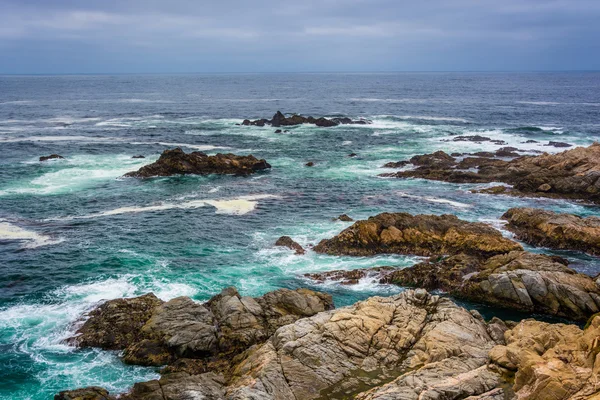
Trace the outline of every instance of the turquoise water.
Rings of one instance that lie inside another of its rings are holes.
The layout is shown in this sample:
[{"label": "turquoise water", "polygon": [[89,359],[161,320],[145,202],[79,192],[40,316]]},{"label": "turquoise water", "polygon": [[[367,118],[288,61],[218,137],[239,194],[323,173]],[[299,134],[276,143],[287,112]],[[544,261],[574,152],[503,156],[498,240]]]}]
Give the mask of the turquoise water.
[{"label": "turquoise water", "polygon": [[[183,295],[204,301],[228,285],[235,285],[243,294],[256,296],[281,287],[309,287],[330,292],[339,307],[376,294],[389,294],[402,290],[366,281],[356,286],[316,285],[302,278],[302,273],[383,265],[410,266],[419,258],[393,255],[368,258],[332,257],[312,253],[300,257],[273,245],[278,236],[289,235],[305,247],[335,234],[351,224],[331,219],[344,212],[358,220],[387,210],[437,214],[450,213],[468,220],[487,222],[501,229],[499,218],[509,207],[526,205],[586,215],[600,215],[598,208],[570,202],[545,199],[522,199],[469,193],[476,185],[379,178],[382,164],[437,150],[465,152],[498,149],[499,145],[449,141],[454,135],[481,134],[527,151],[560,151],[543,145],[551,140],[587,146],[600,137],[600,74],[346,74],[0,77],[0,222],[0,362],[5,366],[0,373],[0,399],[46,399],[59,390],[99,384],[116,393],[126,391],[134,382],[157,377],[156,369],[122,365],[116,353],[92,350],[76,350],[61,343],[74,332],[82,315],[103,300],[152,292],[164,300]],[[155,160],[163,150],[178,146],[187,151],[250,153],[270,161],[273,170],[248,177],[216,176],[189,176],[141,180],[120,178],[123,174]],[[362,117],[373,120],[372,125],[325,128],[302,126],[290,128],[291,134],[275,134],[273,128],[235,126],[245,118],[269,117],[278,110],[316,115]],[[562,252],[577,270],[590,274],[600,272],[599,259],[574,252]],[[57,152],[67,159],[40,163],[37,157]],[[482,307],[486,317],[501,312]],[[303,167],[308,160],[317,164],[311,168]],[[541,143],[524,144],[531,138]],[[146,159],[131,159],[139,153]]]}]

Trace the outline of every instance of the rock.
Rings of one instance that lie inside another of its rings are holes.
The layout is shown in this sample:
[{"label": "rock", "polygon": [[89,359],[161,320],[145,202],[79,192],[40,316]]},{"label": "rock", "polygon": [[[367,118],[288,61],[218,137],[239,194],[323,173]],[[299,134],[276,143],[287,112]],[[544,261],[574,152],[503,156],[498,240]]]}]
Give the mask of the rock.
[{"label": "rock", "polygon": [[438,151],[432,154],[422,155],[415,156],[410,159],[410,163],[416,166],[427,167],[434,167],[443,168],[452,166],[456,164],[455,159],[446,153],[442,151]]},{"label": "rock", "polygon": [[355,157],[358,155],[355,153],[352,153],[348,154],[348,157]]},{"label": "rock", "polygon": [[509,147],[504,147],[496,151],[494,154],[496,157],[511,158],[515,158],[521,156],[515,152],[519,150],[518,149],[513,147],[507,146]]},{"label": "rock", "polygon": [[39,157],[39,161],[41,162],[54,159],[64,159],[64,157],[60,155],[56,154],[52,154],[48,156],[43,156]]},{"label": "rock", "polygon": [[480,158],[477,162],[477,171],[472,171],[464,168],[466,164],[435,166],[422,166],[415,169],[384,174],[380,176],[404,178],[420,178],[459,183],[478,183],[501,182],[515,186],[508,194],[517,195],[531,195],[572,199],[582,199],[600,204],[600,143],[595,143],[588,147],[579,147],[556,154],[544,154],[537,156],[522,156],[509,161]]},{"label": "rock", "polygon": [[100,387],[91,386],[93,387],[90,387],[73,390],[62,391],[58,394],[54,396],[54,400],[116,400],[116,397],[110,396],[108,391]]},{"label": "rock", "polygon": [[152,314],[163,302],[151,293],[139,297],[110,300],[90,312],[86,321],[77,331],[77,336],[66,340],[70,344],[82,347],[97,347],[107,350],[122,350],[130,343],[140,340],[140,330],[150,318]]},{"label": "rock", "polygon": [[310,161],[312,162],[308,162],[304,165],[307,167],[311,167],[315,165],[314,162]]},{"label": "rock", "polygon": [[533,143],[538,143],[538,141],[530,139],[531,140],[528,140],[522,143],[530,144]]},{"label": "rock", "polygon": [[275,133],[282,133],[282,130],[281,129],[277,129],[276,131],[275,129]]},{"label": "rock", "polygon": [[400,161],[398,162],[389,162],[383,165],[382,167],[385,168],[401,168],[407,165],[411,164],[410,161]]},{"label": "rock", "polygon": [[275,245],[278,246],[286,247],[290,249],[295,251],[296,254],[300,255],[305,254],[305,250],[303,249],[301,245],[300,245],[288,236],[282,236],[276,241]]},{"label": "rock", "polygon": [[350,222],[354,221],[353,219],[346,214],[342,214],[335,219],[338,220],[345,222]]},{"label": "rock", "polygon": [[256,298],[240,296],[235,288],[227,288],[204,304],[197,303],[187,297],[179,297],[164,303],[151,294],[131,299],[120,299],[108,301],[90,313],[90,317],[79,331],[80,335],[69,340],[69,343],[84,347],[100,347],[104,349],[123,350],[124,361],[131,364],[146,365],[164,365],[182,358],[205,359],[209,357],[231,357],[251,346],[266,340],[277,328],[334,307],[331,296],[306,289],[280,289]]},{"label": "rock", "polygon": [[367,220],[359,221],[343,231],[332,239],[323,240],[314,248],[315,252],[336,255],[346,255],[363,256],[388,253],[421,255],[426,256],[463,253],[481,256],[490,256],[523,249],[519,244],[504,237],[500,232],[485,224],[463,221],[452,215],[419,215],[415,216],[405,213],[382,213]]},{"label": "rock", "polygon": [[135,155],[131,157],[133,158],[131,159],[143,159],[146,157],[142,155]]},{"label": "rock", "polygon": [[127,173],[125,176],[132,177],[141,177],[168,176],[180,174],[196,174],[200,175],[211,174],[222,174],[247,175],[272,167],[263,159],[258,159],[251,155],[245,156],[240,156],[232,154],[218,154],[214,156],[209,156],[201,152],[184,153],[179,147],[171,150],[165,150],[157,161],[151,164],[144,166],[137,171]]},{"label": "rock", "polygon": [[600,218],[592,216],[585,218],[570,214],[558,213],[545,210],[530,208],[511,208],[501,218],[509,222],[505,227],[515,234],[518,239],[535,246],[541,246],[564,250],[577,250],[600,256]]},{"label": "rock", "polygon": [[379,281],[396,269],[392,267],[376,267],[372,268],[349,270],[337,270],[315,273],[307,273],[302,276],[314,280],[318,283],[331,282],[336,282],[345,285],[353,285],[359,283],[360,279],[367,278],[372,278],[375,280]]},{"label": "rock", "polygon": [[494,152],[480,151],[481,152],[477,152],[473,153],[474,156],[481,157],[491,158],[495,156],[495,154]]},{"label": "rock", "polygon": [[429,290],[438,289],[443,290],[456,297],[494,306],[530,312],[542,313],[581,321],[600,311],[600,289],[590,276],[577,273],[566,266],[567,262],[559,257],[553,257],[521,251],[512,252],[485,259],[470,255],[460,254],[443,259],[424,262],[405,269],[399,269],[384,277],[383,281],[400,285],[422,287]]},{"label": "rock", "polygon": [[486,369],[488,351],[496,344],[488,335],[485,323],[447,299],[433,296],[422,290],[415,290],[387,298],[375,297],[338,310],[321,313],[280,328],[264,345],[249,350],[233,368],[226,392],[229,399],[301,399],[305,400],[330,398],[387,399],[415,399],[419,398],[454,399],[481,394],[500,385],[502,376]]},{"label": "rock", "polygon": [[572,145],[567,143],[561,142],[548,141],[550,142],[544,146],[548,146],[560,148],[572,147]]},{"label": "rock", "polygon": [[225,400],[224,378],[221,374],[209,373],[193,375],[182,372],[180,373],[173,373],[162,376],[159,380],[154,380],[135,384],[131,392],[119,398],[119,400],[190,400],[194,399],[219,400]]},{"label": "rock", "polygon": [[554,399],[558,400],[577,399],[598,399],[599,391],[597,382],[598,376],[598,339],[600,335],[600,318],[593,318],[583,331],[575,325],[553,324],[532,320],[521,321],[517,326],[505,333],[506,344],[494,347],[490,352],[491,364],[514,375],[514,384],[512,388],[519,399]]},{"label": "rock", "polygon": [[[289,117],[287,117],[278,110],[271,120],[263,119],[252,121],[247,119],[242,122],[242,125],[249,126],[251,125],[262,126],[269,124],[274,127],[289,126],[304,124],[313,124],[320,127],[332,127],[341,124],[367,124],[372,122],[364,119],[355,120],[345,117],[328,119],[324,117],[316,118],[311,116],[307,117],[295,114]],[[281,130],[278,130],[274,133],[281,133]]]},{"label": "rock", "polygon": [[453,137],[453,141],[466,141],[479,143],[480,142],[489,141],[493,140],[491,138],[478,135],[473,135],[469,136],[458,136],[454,138]]}]

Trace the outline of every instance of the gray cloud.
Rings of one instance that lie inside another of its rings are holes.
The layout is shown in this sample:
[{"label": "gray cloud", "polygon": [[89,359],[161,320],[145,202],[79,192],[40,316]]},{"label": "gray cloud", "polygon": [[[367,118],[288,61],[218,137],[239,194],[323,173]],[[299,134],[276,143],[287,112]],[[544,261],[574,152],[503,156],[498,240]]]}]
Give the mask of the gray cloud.
[{"label": "gray cloud", "polygon": [[245,1],[132,0],[128,1],[20,0],[0,0],[0,50],[4,59],[0,66],[0,73],[91,72],[287,71],[368,70],[413,70],[600,69],[599,37],[600,3],[596,0],[506,0],[502,2],[468,0],[415,2],[387,0],[308,0],[300,2],[263,0]]}]

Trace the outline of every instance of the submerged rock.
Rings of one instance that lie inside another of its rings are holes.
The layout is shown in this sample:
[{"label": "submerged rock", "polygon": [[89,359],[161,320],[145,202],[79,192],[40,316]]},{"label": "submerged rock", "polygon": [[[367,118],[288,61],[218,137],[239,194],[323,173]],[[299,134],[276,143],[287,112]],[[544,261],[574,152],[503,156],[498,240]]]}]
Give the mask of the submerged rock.
[{"label": "submerged rock", "polygon": [[57,154],[52,154],[48,156],[43,156],[39,157],[39,161],[41,162],[54,159],[62,159],[66,158],[62,156]]},{"label": "submerged rock", "polygon": [[286,247],[290,249],[295,251],[296,254],[300,255],[305,254],[305,251],[303,247],[288,236],[282,236],[276,241],[275,245],[277,246]]},{"label": "submerged rock", "polygon": [[520,194],[588,200],[596,203],[600,202],[600,143],[595,143],[587,147],[579,147],[556,154],[544,154],[537,156],[523,156],[509,161],[481,158],[477,162],[477,171],[469,170],[465,164],[434,166],[429,165],[421,166],[411,170],[382,174],[381,176],[404,178],[420,178],[459,183],[479,183],[502,182],[515,186],[508,194]]},{"label": "submerged rock", "polygon": [[[372,122],[364,119],[355,120],[345,117],[328,119],[324,117],[316,118],[311,116],[305,117],[297,114],[287,117],[278,110],[271,120],[263,119],[252,121],[247,119],[242,122],[242,125],[248,126],[252,125],[259,126],[264,126],[265,124],[269,124],[274,127],[289,126],[304,124],[313,124],[320,127],[331,127],[343,124],[358,124],[362,125],[371,123]],[[281,130],[277,130],[276,133],[281,133]]]},{"label": "submerged rock", "polygon": [[600,217],[590,217],[584,218],[571,214],[567,214],[532,208],[511,208],[501,218],[508,221],[506,228],[515,234],[518,239],[535,246],[543,246],[555,249],[577,250],[600,256]]},{"label": "submerged rock", "polygon": [[413,216],[406,213],[383,213],[373,217],[357,222],[331,239],[322,240],[314,249],[316,252],[334,255],[344,255],[363,256],[388,253],[421,255],[426,256],[463,253],[480,256],[490,256],[523,249],[518,243],[503,237],[499,231],[485,224],[463,221],[452,215],[419,215]]},{"label": "submerged rock", "polygon": [[196,174],[200,175],[211,174],[222,174],[247,175],[272,167],[263,159],[258,159],[251,155],[245,156],[240,156],[232,154],[218,154],[213,156],[209,156],[204,153],[200,152],[185,153],[181,148],[176,148],[171,150],[165,150],[157,161],[151,164],[144,166],[137,171],[127,173],[125,176],[132,177],[143,177],[168,176],[180,174]]},{"label": "submerged rock", "polygon": [[460,254],[439,260],[432,260],[417,264],[411,267],[397,270],[383,278],[383,282],[406,286],[422,287],[430,290],[441,289],[456,297],[494,306],[530,312],[542,313],[581,321],[600,311],[600,289],[593,279],[586,275],[578,273],[567,267],[567,261],[559,257],[554,257],[522,251],[514,251],[486,259],[468,255]]}]

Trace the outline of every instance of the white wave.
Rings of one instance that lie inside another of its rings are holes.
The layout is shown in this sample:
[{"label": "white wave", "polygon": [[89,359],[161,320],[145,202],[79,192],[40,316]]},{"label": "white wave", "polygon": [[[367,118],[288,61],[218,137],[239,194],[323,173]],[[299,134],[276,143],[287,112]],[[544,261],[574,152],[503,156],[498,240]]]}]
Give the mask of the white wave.
[{"label": "white wave", "polygon": [[217,186],[217,187],[212,188],[208,190],[208,193],[215,193],[219,191],[221,187]]},{"label": "white wave", "polygon": [[116,138],[102,137],[74,136],[28,136],[30,137],[14,138],[4,138],[0,139],[0,142],[8,143],[15,142],[53,142],[70,141],[74,141],[79,143],[94,142],[112,142],[120,140]]},{"label": "white wave", "polygon": [[21,242],[23,248],[35,248],[43,246],[58,244],[65,240],[61,238],[53,238],[49,236],[38,233],[34,231],[25,229],[7,222],[0,220],[0,241],[16,241]]},{"label": "white wave", "polygon": [[344,141],[343,140],[342,145],[344,145],[344,146],[352,144],[352,141],[348,141],[350,140],[346,141]]},{"label": "white wave", "polygon": [[28,105],[36,103],[34,102],[36,101],[28,100],[16,100],[14,101],[8,101],[0,102],[0,105]]},{"label": "white wave", "polygon": [[422,200],[429,202],[444,204],[447,204],[454,207],[461,208],[471,208],[472,205],[446,199],[430,196],[421,196],[409,194],[401,191],[396,191],[395,194],[401,197]]},{"label": "white wave", "polygon": [[397,99],[391,98],[350,98],[349,101],[366,102],[373,102],[396,103],[426,103],[430,100],[423,99],[409,98],[395,98]]},{"label": "white wave", "polygon": [[396,118],[405,119],[427,120],[434,121],[444,121],[459,122],[466,123],[471,122],[468,120],[463,118],[453,117],[447,117],[425,116],[414,116],[407,115],[403,116],[399,116]]},{"label": "white wave", "polygon": [[258,200],[267,199],[276,199],[282,197],[275,195],[263,194],[261,195],[254,195],[242,196],[231,199],[211,199],[195,200],[178,203],[167,203],[149,206],[136,206],[122,207],[110,210],[92,214],[80,216],[73,216],[47,219],[47,221],[57,221],[79,219],[86,219],[118,215],[130,213],[153,212],[174,209],[193,209],[208,206],[212,206],[216,208],[216,214],[222,214],[241,215],[246,214],[254,210],[258,204]]},{"label": "white wave", "polygon": [[516,103],[520,104],[535,105],[545,106],[546,105],[558,105],[563,104],[563,103],[551,101],[517,101]]},{"label": "white wave", "polygon": [[204,145],[184,143],[157,142],[128,142],[128,144],[137,145],[160,145],[170,147],[182,147],[194,149],[200,151],[208,151],[218,149],[230,149],[230,147],[224,146]]},{"label": "white wave", "polygon": [[174,103],[173,101],[156,99],[157,100],[147,99],[133,98],[130,98],[126,99],[119,99],[114,102],[119,103]]}]

